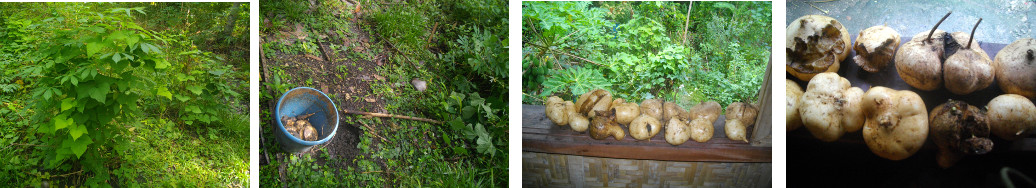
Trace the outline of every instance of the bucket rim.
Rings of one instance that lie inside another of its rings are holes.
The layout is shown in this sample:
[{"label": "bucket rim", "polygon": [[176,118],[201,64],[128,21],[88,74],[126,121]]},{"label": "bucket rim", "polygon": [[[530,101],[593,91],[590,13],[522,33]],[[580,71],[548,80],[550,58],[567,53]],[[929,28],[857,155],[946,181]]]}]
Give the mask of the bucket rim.
[{"label": "bucket rim", "polygon": [[[336,104],[324,93],[316,89],[308,87],[296,87],[282,94],[278,100],[274,110],[275,121],[280,134],[285,134],[282,136],[285,136],[293,142],[301,144],[307,147],[324,143],[328,141],[336,134],[340,119]],[[297,138],[289,133],[288,133],[283,124],[280,120],[282,115],[279,113],[282,103],[286,95],[297,90],[310,90],[314,91],[318,93],[332,105],[334,115],[336,119],[333,124],[333,128],[329,135],[325,135],[322,139],[314,141],[308,141]]]}]

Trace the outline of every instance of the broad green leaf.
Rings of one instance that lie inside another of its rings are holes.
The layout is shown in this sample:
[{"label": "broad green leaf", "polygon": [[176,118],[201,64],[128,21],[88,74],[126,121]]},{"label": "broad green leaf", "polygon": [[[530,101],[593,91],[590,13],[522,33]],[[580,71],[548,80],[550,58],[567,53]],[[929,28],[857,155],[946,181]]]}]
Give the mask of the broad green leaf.
[{"label": "broad green leaf", "polygon": [[190,85],[192,86],[187,86],[186,89],[187,89],[193,93],[197,95],[200,95],[202,93],[202,89],[205,88],[198,85]]},{"label": "broad green leaf", "polygon": [[84,29],[91,31],[98,33],[102,33],[105,32],[105,29],[101,27],[96,27],[96,26],[94,27],[89,27]]},{"label": "broad green leaf", "polygon": [[169,67],[170,65],[170,63],[164,59],[160,59],[156,61],[155,69],[164,69]]},{"label": "broad green leaf", "polygon": [[178,100],[182,102],[185,102],[190,99],[190,97],[182,95],[181,95],[178,94],[174,96],[178,99],[176,100]]},{"label": "broad green leaf", "polygon": [[89,75],[90,77],[90,72],[93,71],[97,71],[94,69],[81,69],[81,73],[80,77],[81,79],[86,80]]},{"label": "broad green leaf", "polygon": [[110,33],[109,38],[113,40],[123,40],[127,37],[126,35],[126,31],[117,31]]},{"label": "broad green leaf", "polygon": [[172,100],[172,95],[168,90],[167,88],[163,86],[158,88],[157,95],[166,97],[167,98],[171,100]]},{"label": "broad green leaf", "polygon": [[61,101],[61,111],[64,111],[76,106],[77,104],[77,102],[72,98],[67,98]]},{"label": "broad green leaf", "polygon": [[98,52],[102,49],[102,45],[98,42],[100,41],[90,41],[86,44],[87,52],[87,56],[92,56]]},{"label": "broad green leaf", "polygon": [[69,127],[69,132],[73,139],[73,140],[77,140],[79,138],[84,134],[88,133],[87,129],[85,124],[81,125],[78,125],[74,124]]},{"label": "broad green leaf", "polygon": [[74,123],[74,120],[67,117],[67,114],[61,114],[57,116],[55,116],[52,120],[54,121],[55,125],[55,130],[59,130],[69,126],[70,125]]},{"label": "broad green leaf", "polygon": [[72,152],[79,158],[81,157],[83,153],[85,153],[86,150],[88,145],[93,143],[92,139],[87,135],[83,135],[82,139],[76,139],[74,142],[71,147]]},{"label": "broad green leaf", "polygon": [[103,82],[99,84],[95,88],[91,88],[89,91],[89,96],[95,99],[99,102],[101,103],[105,103],[107,94],[110,89],[110,84],[106,82]]},{"label": "broad green leaf", "polygon": [[202,113],[202,112],[198,106],[196,106],[190,105],[192,106],[187,106],[185,109],[186,111],[196,113]]},{"label": "broad green leaf", "polygon": [[51,98],[53,91],[49,89],[45,88],[43,94],[44,100],[49,100]]},{"label": "broad green leaf", "polygon": [[114,53],[113,57],[112,55],[112,60],[116,63],[118,63],[121,59],[122,61],[122,57],[121,53]]},{"label": "broad green leaf", "polygon": [[131,51],[135,49],[137,42],[141,41],[140,40],[140,37],[134,33],[125,38],[127,39],[124,40],[126,41],[127,45],[131,47]]}]

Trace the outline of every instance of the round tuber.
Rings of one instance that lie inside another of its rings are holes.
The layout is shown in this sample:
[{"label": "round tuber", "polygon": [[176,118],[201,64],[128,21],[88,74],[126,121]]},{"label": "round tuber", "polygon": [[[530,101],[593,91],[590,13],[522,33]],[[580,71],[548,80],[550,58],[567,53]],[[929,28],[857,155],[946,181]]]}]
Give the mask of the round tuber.
[{"label": "round tuber", "polygon": [[986,107],[990,121],[990,126],[992,133],[1006,140],[1014,140],[1031,135],[1036,127],[1036,106],[1029,100],[1021,95],[1013,94],[1005,94],[996,97],[989,102]]},{"label": "round tuber", "polygon": [[629,127],[630,135],[635,139],[640,140],[644,140],[649,139],[653,137],[659,133],[662,128],[661,122],[657,119],[651,116],[644,114],[642,114],[632,121]]},{"label": "round tuber", "polygon": [[808,85],[806,91],[798,101],[798,111],[800,114],[803,125],[817,138],[823,141],[829,142],[834,141],[841,137],[845,132],[854,132],[859,130],[863,124],[863,114],[859,106],[863,92],[859,87],[850,87],[848,80],[839,76],[835,73],[821,73],[812,79]]},{"label": "round tuber", "polygon": [[913,155],[923,146],[928,134],[928,116],[925,105],[921,99],[916,93],[906,90],[898,91],[878,86],[870,89],[863,97],[862,109],[866,118],[863,130],[863,136],[866,143],[872,152],[881,157],[892,160],[901,160]]},{"label": "round tuber", "polygon": [[1014,41],[997,53],[993,62],[995,78],[999,86],[1005,93],[1022,95],[1030,99],[1036,98],[1036,62],[1036,51],[1036,39],[1030,38],[1025,38]]}]

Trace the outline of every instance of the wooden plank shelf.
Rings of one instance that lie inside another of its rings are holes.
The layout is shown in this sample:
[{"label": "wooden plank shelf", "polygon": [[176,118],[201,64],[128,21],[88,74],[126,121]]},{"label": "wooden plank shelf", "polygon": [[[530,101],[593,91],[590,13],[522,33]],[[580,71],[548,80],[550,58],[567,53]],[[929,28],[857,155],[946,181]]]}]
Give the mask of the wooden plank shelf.
[{"label": "wooden plank shelf", "polygon": [[590,138],[588,134],[574,131],[567,127],[557,126],[545,116],[545,106],[539,105],[522,105],[522,118],[523,122],[522,131],[523,151],[562,154],[613,158],[676,161],[711,162],[771,162],[772,147],[757,147],[741,141],[734,141],[727,139],[723,127],[725,121],[722,114],[714,124],[714,136],[707,143],[700,143],[690,140],[675,147],[664,140],[664,130],[651,139],[644,141],[634,139],[627,134],[626,138],[620,141],[610,138],[603,140],[597,140]]}]

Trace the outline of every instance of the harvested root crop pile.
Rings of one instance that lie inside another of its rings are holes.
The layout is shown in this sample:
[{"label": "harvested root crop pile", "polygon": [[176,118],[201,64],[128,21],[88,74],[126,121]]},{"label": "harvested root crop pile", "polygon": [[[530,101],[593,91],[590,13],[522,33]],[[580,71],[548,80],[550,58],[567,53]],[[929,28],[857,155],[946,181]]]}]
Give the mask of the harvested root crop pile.
[{"label": "harvested root crop pile", "polygon": [[[649,140],[664,130],[666,141],[673,145],[679,145],[690,139],[703,143],[708,141],[713,135],[713,124],[719,117],[721,107],[717,102],[711,101],[701,103],[690,110],[685,110],[674,103],[656,99],[644,100],[639,104],[619,98],[613,99],[611,93],[602,89],[597,89],[581,95],[576,102],[566,101],[556,96],[549,97],[546,101],[546,116],[554,123],[560,126],[569,125],[574,131],[581,132],[588,131],[591,138],[598,140],[603,140],[610,137],[620,140],[624,139],[628,131],[630,136],[637,140]],[[749,121],[744,121],[739,123],[741,134],[735,139],[744,141],[744,128],[755,122]]]},{"label": "harvested root crop pile", "polygon": [[283,116],[281,120],[286,130],[295,137],[303,140],[310,141],[315,141],[319,139],[320,135],[313,125],[307,119],[314,114],[312,113],[309,114],[301,115],[294,117]]}]

